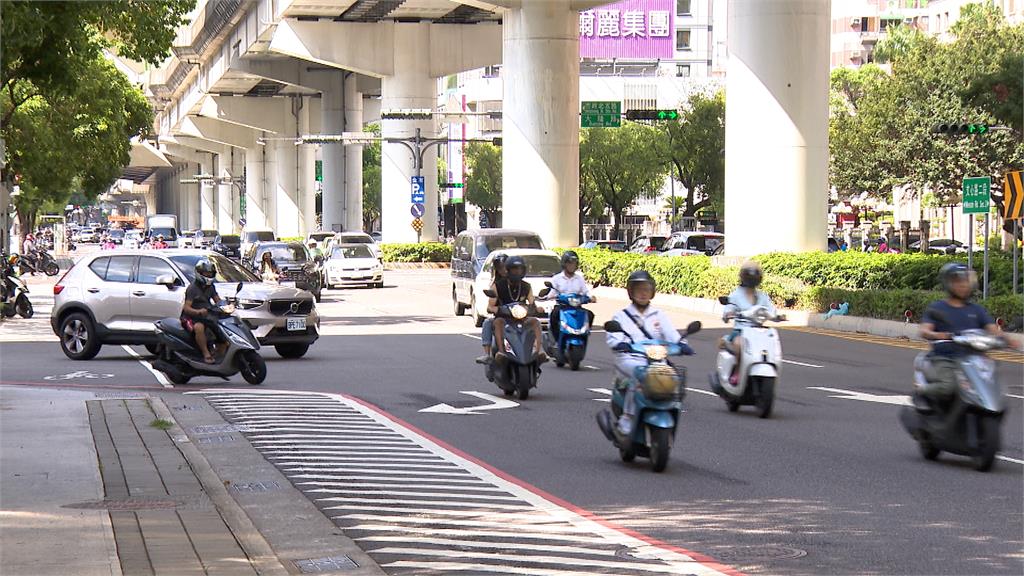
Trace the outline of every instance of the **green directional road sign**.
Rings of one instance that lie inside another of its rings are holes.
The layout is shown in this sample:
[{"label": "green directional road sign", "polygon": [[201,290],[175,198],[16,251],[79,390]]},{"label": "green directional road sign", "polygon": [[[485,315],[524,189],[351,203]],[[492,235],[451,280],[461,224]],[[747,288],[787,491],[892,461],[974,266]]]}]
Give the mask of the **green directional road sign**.
[{"label": "green directional road sign", "polygon": [[600,127],[621,127],[621,102],[617,101],[582,101],[581,118],[581,127],[585,128]]},{"label": "green directional road sign", "polygon": [[990,206],[991,177],[964,178],[962,191],[963,199],[963,214],[984,214],[989,212]]},{"label": "green directional road sign", "polygon": [[679,116],[679,111],[672,109],[635,109],[626,111],[626,118],[633,121],[640,120],[659,120],[663,121],[670,120],[676,120]]}]

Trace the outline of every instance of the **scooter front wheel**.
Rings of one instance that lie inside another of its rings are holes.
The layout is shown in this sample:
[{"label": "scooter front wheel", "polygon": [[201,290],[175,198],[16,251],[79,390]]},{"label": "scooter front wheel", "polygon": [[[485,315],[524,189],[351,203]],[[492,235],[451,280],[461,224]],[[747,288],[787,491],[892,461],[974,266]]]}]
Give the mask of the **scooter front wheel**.
[{"label": "scooter front wheel", "polygon": [[654,472],[663,472],[667,466],[671,447],[671,430],[664,428],[650,428],[650,457],[652,468]]},{"label": "scooter front wheel", "polygon": [[567,355],[569,365],[572,371],[578,371],[585,354],[583,346],[573,345],[568,348]]},{"label": "scooter front wheel", "polygon": [[918,441],[918,446],[922,456],[925,460],[933,461],[937,459],[941,451],[932,444],[930,440],[922,439]]},{"label": "scooter front wheel", "polygon": [[972,457],[972,463],[975,470],[984,472],[990,470],[994,464],[996,455],[1000,447],[1000,423],[999,419],[993,416],[979,416],[977,418],[977,422],[979,446],[976,453]]},{"label": "scooter front wheel", "polygon": [[267,372],[265,360],[255,350],[246,350],[238,354],[239,371],[248,384],[256,385],[261,384],[265,379]]},{"label": "scooter front wheel", "polygon": [[47,276],[56,276],[59,272],[59,265],[55,262],[50,262],[45,266],[44,271]]},{"label": "scooter front wheel", "polygon": [[34,309],[31,302],[25,294],[19,295],[15,305],[15,309],[19,315],[26,319],[31,318],[34,314]]}]

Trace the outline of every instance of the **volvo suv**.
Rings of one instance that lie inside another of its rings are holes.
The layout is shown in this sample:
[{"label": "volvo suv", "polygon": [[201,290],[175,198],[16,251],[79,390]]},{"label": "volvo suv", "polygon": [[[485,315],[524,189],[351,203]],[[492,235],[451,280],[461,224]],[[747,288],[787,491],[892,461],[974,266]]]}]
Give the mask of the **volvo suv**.
[{"label": "volvo suv", "polygon": [[169,249],[143,253],[121,250],[100,252],[81,258],[54,287],[54,305],[51,317],[51,326],[68,358],[75,360],[89,360],[97,355],[103,344],[145,345],[151,353],[155,353],[156,335],[154,322],[164,318],[180,316],[186,288],[195,278],[194,266],[201,257],[208,257],[217,267],[216,288],[221,297],[235,296],[238,283],[242,283],[238,305],[239,315],[250,327],[261,344],[273,346],[282,357],[300,358],[318,338],[320,320],[311,293],[296,288],[262,283],[256,276],[238,264],[218,254],[193,250]]}]

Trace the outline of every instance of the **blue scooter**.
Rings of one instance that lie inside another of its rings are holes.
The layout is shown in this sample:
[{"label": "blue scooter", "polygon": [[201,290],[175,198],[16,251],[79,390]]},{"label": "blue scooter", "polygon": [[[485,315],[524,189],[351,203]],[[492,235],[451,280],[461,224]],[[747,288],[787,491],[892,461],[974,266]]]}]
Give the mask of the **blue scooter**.
[{"label": "blue scooter", "polygon": [[[573,371],[578,370],[585,355],[591,329],[590,312],[581,306],[592,301],[586,294],[568,293],[559,293],[556,298],[556,302],[561,306],[560,311],[559,326],[550,328],[544,335],[544,345],[546,352],[554,361],[557,367],[562,367],[568,364]],[[545,282],[546,288],[540,291],[539,296],[543,298],[549,294],[551,290],[556,290],[551,282]],[[558,329],[557,342],[552,336],[550,331]]]},{"label": "blue scooter", "polygon": [[[610,409],[606,408],[597,414],[597,420],[602,432],[619,449],[621,460],[631,463],[637,456],[649,458],[654,472],[661,472],[666,468],[683,406],[682,402],[685,395],[686,375],[685,369],[669,364],[668,357],[686,354],[687,349],[677,343],[658,340],[644,340],[630,343],[629,353],[645,357],[648,365],[636,368],[632,379],[617,379],[613,391]],[[622,413],[630,380],[635,381],[636,415],[632,433],[629,438],[621,438],[616,430],[616,424]],[[701,322],[692,322],[680,336],[680,340],[701,330]],[[620,323],[614,320],[604,323],[604,329],[610,333],[623,333]]]}]

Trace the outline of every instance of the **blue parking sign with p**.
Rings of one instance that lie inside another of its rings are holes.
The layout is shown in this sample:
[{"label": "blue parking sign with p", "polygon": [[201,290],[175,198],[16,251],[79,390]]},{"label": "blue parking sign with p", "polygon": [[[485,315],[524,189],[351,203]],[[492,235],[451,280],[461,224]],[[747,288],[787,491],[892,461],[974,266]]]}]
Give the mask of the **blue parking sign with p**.
[{"label": "blue parking sign with p", "polygon": [[423,176],[411,176],[411,203],[416,204],[421,204],[425,202],[425,180]]}]

